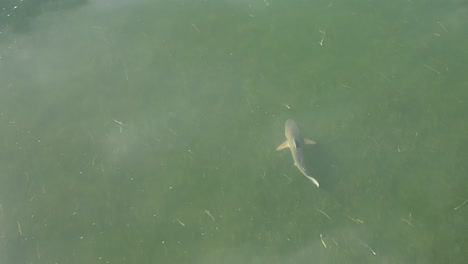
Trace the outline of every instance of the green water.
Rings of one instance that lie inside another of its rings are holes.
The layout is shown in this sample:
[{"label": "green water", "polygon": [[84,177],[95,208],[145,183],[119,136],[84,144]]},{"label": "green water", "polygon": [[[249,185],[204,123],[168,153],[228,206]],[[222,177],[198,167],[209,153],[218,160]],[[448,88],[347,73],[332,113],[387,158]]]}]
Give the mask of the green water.
[{"label": "green water", "polygon": [[[34,1],[8,0],[0,6],[0,264],[41,263],[431,263],[462,263],[468,258],[468,48],[468,2],[461,0],[430,1],[342,0],[292,1],[255,0],[157,1],[144,0]],[[308,166],[321,185],[318,189],[295,168],[289,151],[275,152],[275,148],[284,141],[284,123],[289,117],[295,120],[305,136],[319,143],[305,151]]]}]

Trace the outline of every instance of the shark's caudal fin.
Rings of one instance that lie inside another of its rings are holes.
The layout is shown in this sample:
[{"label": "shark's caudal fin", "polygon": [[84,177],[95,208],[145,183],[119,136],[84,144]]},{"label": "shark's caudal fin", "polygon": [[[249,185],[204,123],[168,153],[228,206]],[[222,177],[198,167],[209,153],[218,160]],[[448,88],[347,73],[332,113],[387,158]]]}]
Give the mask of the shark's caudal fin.
[{"label": "shark's caudal fin", "polygon": [[289,145],[287,139],[286,141],[281,144],[281,145],[276,148],[276,151],[282,150],[286,148],[289,148]]},{"label": "shark's caudal fin", "polygon": [[312,181],[318,188],[319,186],[319,185],[318,181],[314,178],[310,176],[306,175],[305,175],[308,179]]},{"label": "shark's caudal fin", "polygon": [[316,179],[309,175],[309,173],[303,168],[298,166],[299,169],[305,177],[312,181],[317,187],[319,187],[319,183]]}]

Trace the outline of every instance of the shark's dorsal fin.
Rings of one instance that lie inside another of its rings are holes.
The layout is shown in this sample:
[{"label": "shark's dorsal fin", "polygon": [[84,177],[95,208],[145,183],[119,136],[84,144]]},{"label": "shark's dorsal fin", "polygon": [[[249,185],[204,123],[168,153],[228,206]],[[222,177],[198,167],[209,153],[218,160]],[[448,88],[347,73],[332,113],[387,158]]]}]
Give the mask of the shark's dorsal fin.
[{"label": "shark's dorsal fin", "polygon": [[295,139],[293,141],[295,145],[296,150],[297,149],[301,147],[301,144],[299,140]]}]

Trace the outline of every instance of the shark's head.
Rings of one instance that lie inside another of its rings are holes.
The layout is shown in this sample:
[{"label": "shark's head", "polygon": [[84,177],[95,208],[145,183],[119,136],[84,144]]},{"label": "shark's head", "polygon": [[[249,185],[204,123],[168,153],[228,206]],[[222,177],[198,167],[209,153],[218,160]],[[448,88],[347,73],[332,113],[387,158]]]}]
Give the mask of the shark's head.
[{"label": "shark's head", "polygon": [[287,139],[296,139],[296,140],[300,138],[300,131],[298,127],[295,122],[291,119],[289,119],[286,121],[285,128],[285,135]]}]

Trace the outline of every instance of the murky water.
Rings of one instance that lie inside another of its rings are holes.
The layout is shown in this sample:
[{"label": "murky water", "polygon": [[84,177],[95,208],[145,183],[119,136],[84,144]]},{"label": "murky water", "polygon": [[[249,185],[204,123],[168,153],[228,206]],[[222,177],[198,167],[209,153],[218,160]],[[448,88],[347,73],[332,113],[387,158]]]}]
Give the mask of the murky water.
[{"label": "murky water", "polygon": [[[419,1],[277,1],[269,0],[219,1],[77,0],[59,1],[29,1],[9,0],[0,3],[0,263],[312,263],[462,263],[468,254],[466,245],[467,199],[468,116],[467,37],[468,7],[464,1],[423,2]],[[273,151],[284,139],[284,121],[293,117],[305,136],[319,143],[306,150],[307,164],[321,186],[317,188],[294,167],[290,153]]]}]

